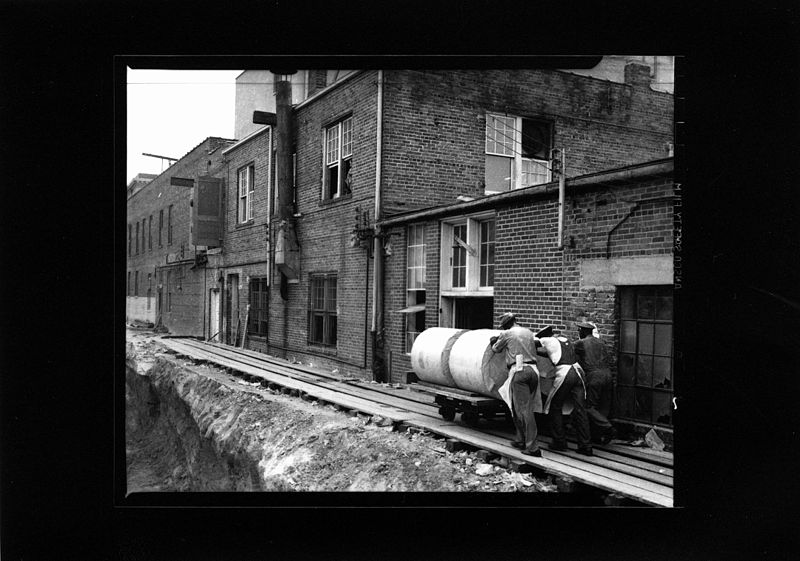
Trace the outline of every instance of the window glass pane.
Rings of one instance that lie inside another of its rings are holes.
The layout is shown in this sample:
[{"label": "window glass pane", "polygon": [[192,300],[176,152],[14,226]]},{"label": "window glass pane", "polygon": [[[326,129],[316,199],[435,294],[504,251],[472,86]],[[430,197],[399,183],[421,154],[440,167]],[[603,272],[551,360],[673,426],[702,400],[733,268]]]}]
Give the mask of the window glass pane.
[{"label": "window glass pane", "polygon": [[551,144],[550,138],[551,132],[550,124],[546,122],[526,119],[522,118],[521,147],[522,156],[528,158],[535,158],[541,160],[547,160],[549,156]]},{"label": "window glass pane", "polygon": [[342,158],[352,155],[352,118],[349,118],[342,122]]},{"label": "window glass pane", "polygon": [[329,315],[327,323],[327,332],[325,338],[325,343],[331,345],[336,345],[337,341],[337,315]]},{"label": "window glass pane", "polygon": [[634,385],[634,374],[635,370],[634,365],[634,355],[630,354],[620,354],[618,362],[617,383],[627,385]]},{"label": "window glass pane", "polygon": [[671,356],[672,340],[672,325],[656,324],[655,327],[655,339],[654,354],[658,355]]},{"label": "window glass pane", "polygon": [[672,359],[664,357],[654,357],[653,368],[653,387],[658,388],[671,388],[671,369]]},{"label": "window glass pane", "polygon": [[655,299],[651,290],[639,292],[637,302],[637,317],[641,319],[653,319],[655,310]]},{"label": "window glass pane", "polygon": [[323,324],[324,317],[320,314],[314,314],[312,321],[312,329],[311,340],[314,342],[322,342]]},{"label": "window glass pane", "polygon": [[634,418],[647,422],[651,422],[652,402],[652,390],[642,390],[637,388],[634,392],[635,401],[634,414]]},{"label": "window glass pane", "polygon": [[633,388],[623,387],[618,387],[616,392],[615,411],[616,416],[631,418],[634,417],[634,392]]},{"label": "window glass pane", "polygon": [[326,309],[335,313],[337,304],[337,278],[332,278],[328,280],[328,285],[327,294]]},{"label": "window glass pane", "polygon": [[341,190],[341,194],[345,195],[351,193],[352,191],[351,187],[352,183],[351,164],[351,159],[347,159],[342,161],[342,168],[341,179],[342,183]]},{"label": "window glass pane", "polygon": [[486,150],[488,152],[500,154],[508,156],[513,156],[515,139],[514,129],[515,117],[510,117],[491,115],[487,115]]},{"label": "window glass pane", "polygon": [[672,424],[672,412],[671,393],[663,392],[653,392],[652,401],[652,412],[653,422],[664,424]]},{"label": "window glass pane", "polygon": [[335,165],[328,168],[327,175],[327,181],[325,198],[332,198],[338,194],[338,165]]},{"label": "window glass pane", "polygon": [[333,164],[337,162],[339,158],[339,125],[337,125],[328,129],[327,134],[326,163]]},{"label": "window glass pane", "polygon": [[640,323],[638,326],[638,352],[640,353],[653,354],[653,332],[654,334],[653,324],[645,323]]},{"label": "window glass pane", "polygon": [[507,191],[511,189],[514,181],[513,165],[514,161],[513,158],[503,156],[491,155],[487,155],[485,159],[485,189],[491,191]]},{"label": "window glass pane", "polygon": [[652,387],[652,380],[653,360],[653,356],[643,356],[641,355],[637,357],[636,380],[636,384],[641,386]]},{"label": "window glass pane", "polygon": [[671,321],[673,318],[673,296],[659,296],[656,300],[656,319],[661,320],[666,320]]},{"label": "window glass pane", "polygon": [[633,289],[624,288],[620,291],[620,295],[621,317],[627,319],[635,319],[635,293]]},{"label": "window glass pane", "polygon": [[621,332],[620,351],[635,352],[636,348],[636,321],[621,321]]}]

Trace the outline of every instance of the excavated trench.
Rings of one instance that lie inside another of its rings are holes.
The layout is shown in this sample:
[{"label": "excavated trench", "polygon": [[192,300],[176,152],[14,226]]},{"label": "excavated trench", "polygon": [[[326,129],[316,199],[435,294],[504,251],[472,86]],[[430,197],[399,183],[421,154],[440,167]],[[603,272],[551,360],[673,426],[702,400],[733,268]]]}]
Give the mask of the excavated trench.
[{"label": "excavated trench", "polygon": [[447,452],[440,441],[425,435],[392,432],[392,427],[378,427],[367,418],[347,415],[328,406],[278,394],[255,383],[249,383],[213,366],[198,365],[168,354],[153,339],[128,345],[126,360],[126,440],[128,493],[155,491],[497,491],[546,492],[557,491],[554,482],[512,472],[495,465],[482,464],[472,452]]}]

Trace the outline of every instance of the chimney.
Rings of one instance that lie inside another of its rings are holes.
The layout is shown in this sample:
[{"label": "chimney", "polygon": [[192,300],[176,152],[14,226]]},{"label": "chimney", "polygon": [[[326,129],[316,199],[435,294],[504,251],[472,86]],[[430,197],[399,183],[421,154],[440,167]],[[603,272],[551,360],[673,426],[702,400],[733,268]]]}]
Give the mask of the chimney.
[{"label": "chimney", "polygon": [[625,84],[635,86],[650,86],[651,82],[651,69],[649,65],[637,62],[630,62],[625,65],[624,72],[624,80]]},{"label": "chimney", "polygon": [[308,70],[308,97],[310,97],[322,89],[326,87],[327,71],[325,70]]},{"label": "chimney", "polygon": [[279,221],[279,228],[275,245],[275,262],[281,272],[289,282],[299,282],[299,247],[296,236],[293,203],[293,169],[292,148],[293,140],[292,127],[291,76],[297,70],[270,70],[277,77],[276,90],[276,157],[278,169],[277,186],[277,206]]}]

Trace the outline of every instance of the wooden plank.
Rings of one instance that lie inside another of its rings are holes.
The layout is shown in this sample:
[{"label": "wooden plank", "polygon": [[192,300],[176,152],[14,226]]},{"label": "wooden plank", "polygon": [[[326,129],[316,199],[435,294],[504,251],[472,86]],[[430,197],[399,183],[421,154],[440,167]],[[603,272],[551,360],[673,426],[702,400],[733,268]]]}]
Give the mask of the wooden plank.
[{"label": "wooden plank", "polygon": [[372,401],[339,393],[308,383],[250,366],[232,361],[205,351],[172,341],[162,340],[162,344],[188,356],[197,356],[211,362],[256,376],[292,389],[303,391],[317,398],[349,408],[392,419],[394,421],[404,421],[413,414],[407,411],[403,412],[392,410]]},{"label": "wooden plank", "polygon": [[181,342],[161,340],[166,346],[189,356],[199,355],[210,362],[252,374],[258,377],[289,387],[295,388],[326,401],[409,424],[444,436],[458,439],[471,445],[517,459],[559,476],[566,475],[582,483],[605,490],[619,493],[647,504],[662,506],[672,506],[672,491],[668,487],[590,464],[580,459],[574,459],[549,453],[547,458],[535,458],[523,455],[508,445],[506,438],[482,434],[474,430],[428,416],[409,412],[392,411],[369,400],[347,395],[286,376],[267,371],[262,367],[252,366],[228,359]]},{"label": "wooden plank", "polygon": [[469,429],[448,423],[412,418],[405,422],[448,437],[456,438],[474,446],[528,463],[545,471],[559,476],[566,475],[579,482],[611,492],[616,492],[644,503],[659,506],[673,506],[673,497],[671,488],[625,476],[609,470],[600,471],[596,466],[585,470],[583,466],[576,466],[557,457],[538,458],[524,455],[519,451]]}]

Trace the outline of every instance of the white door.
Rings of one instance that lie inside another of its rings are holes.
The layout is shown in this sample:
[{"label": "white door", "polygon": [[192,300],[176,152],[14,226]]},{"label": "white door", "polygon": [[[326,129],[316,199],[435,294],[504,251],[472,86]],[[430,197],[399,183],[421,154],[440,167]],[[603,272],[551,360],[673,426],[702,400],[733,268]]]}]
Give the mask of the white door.
[{"label": "white door", "polygon": [[214,341],[220,341],[221,339],[219,332],[220,328],[220,304],[219,289],[210,289],[210,309],[209,336],[209,340]]}]

